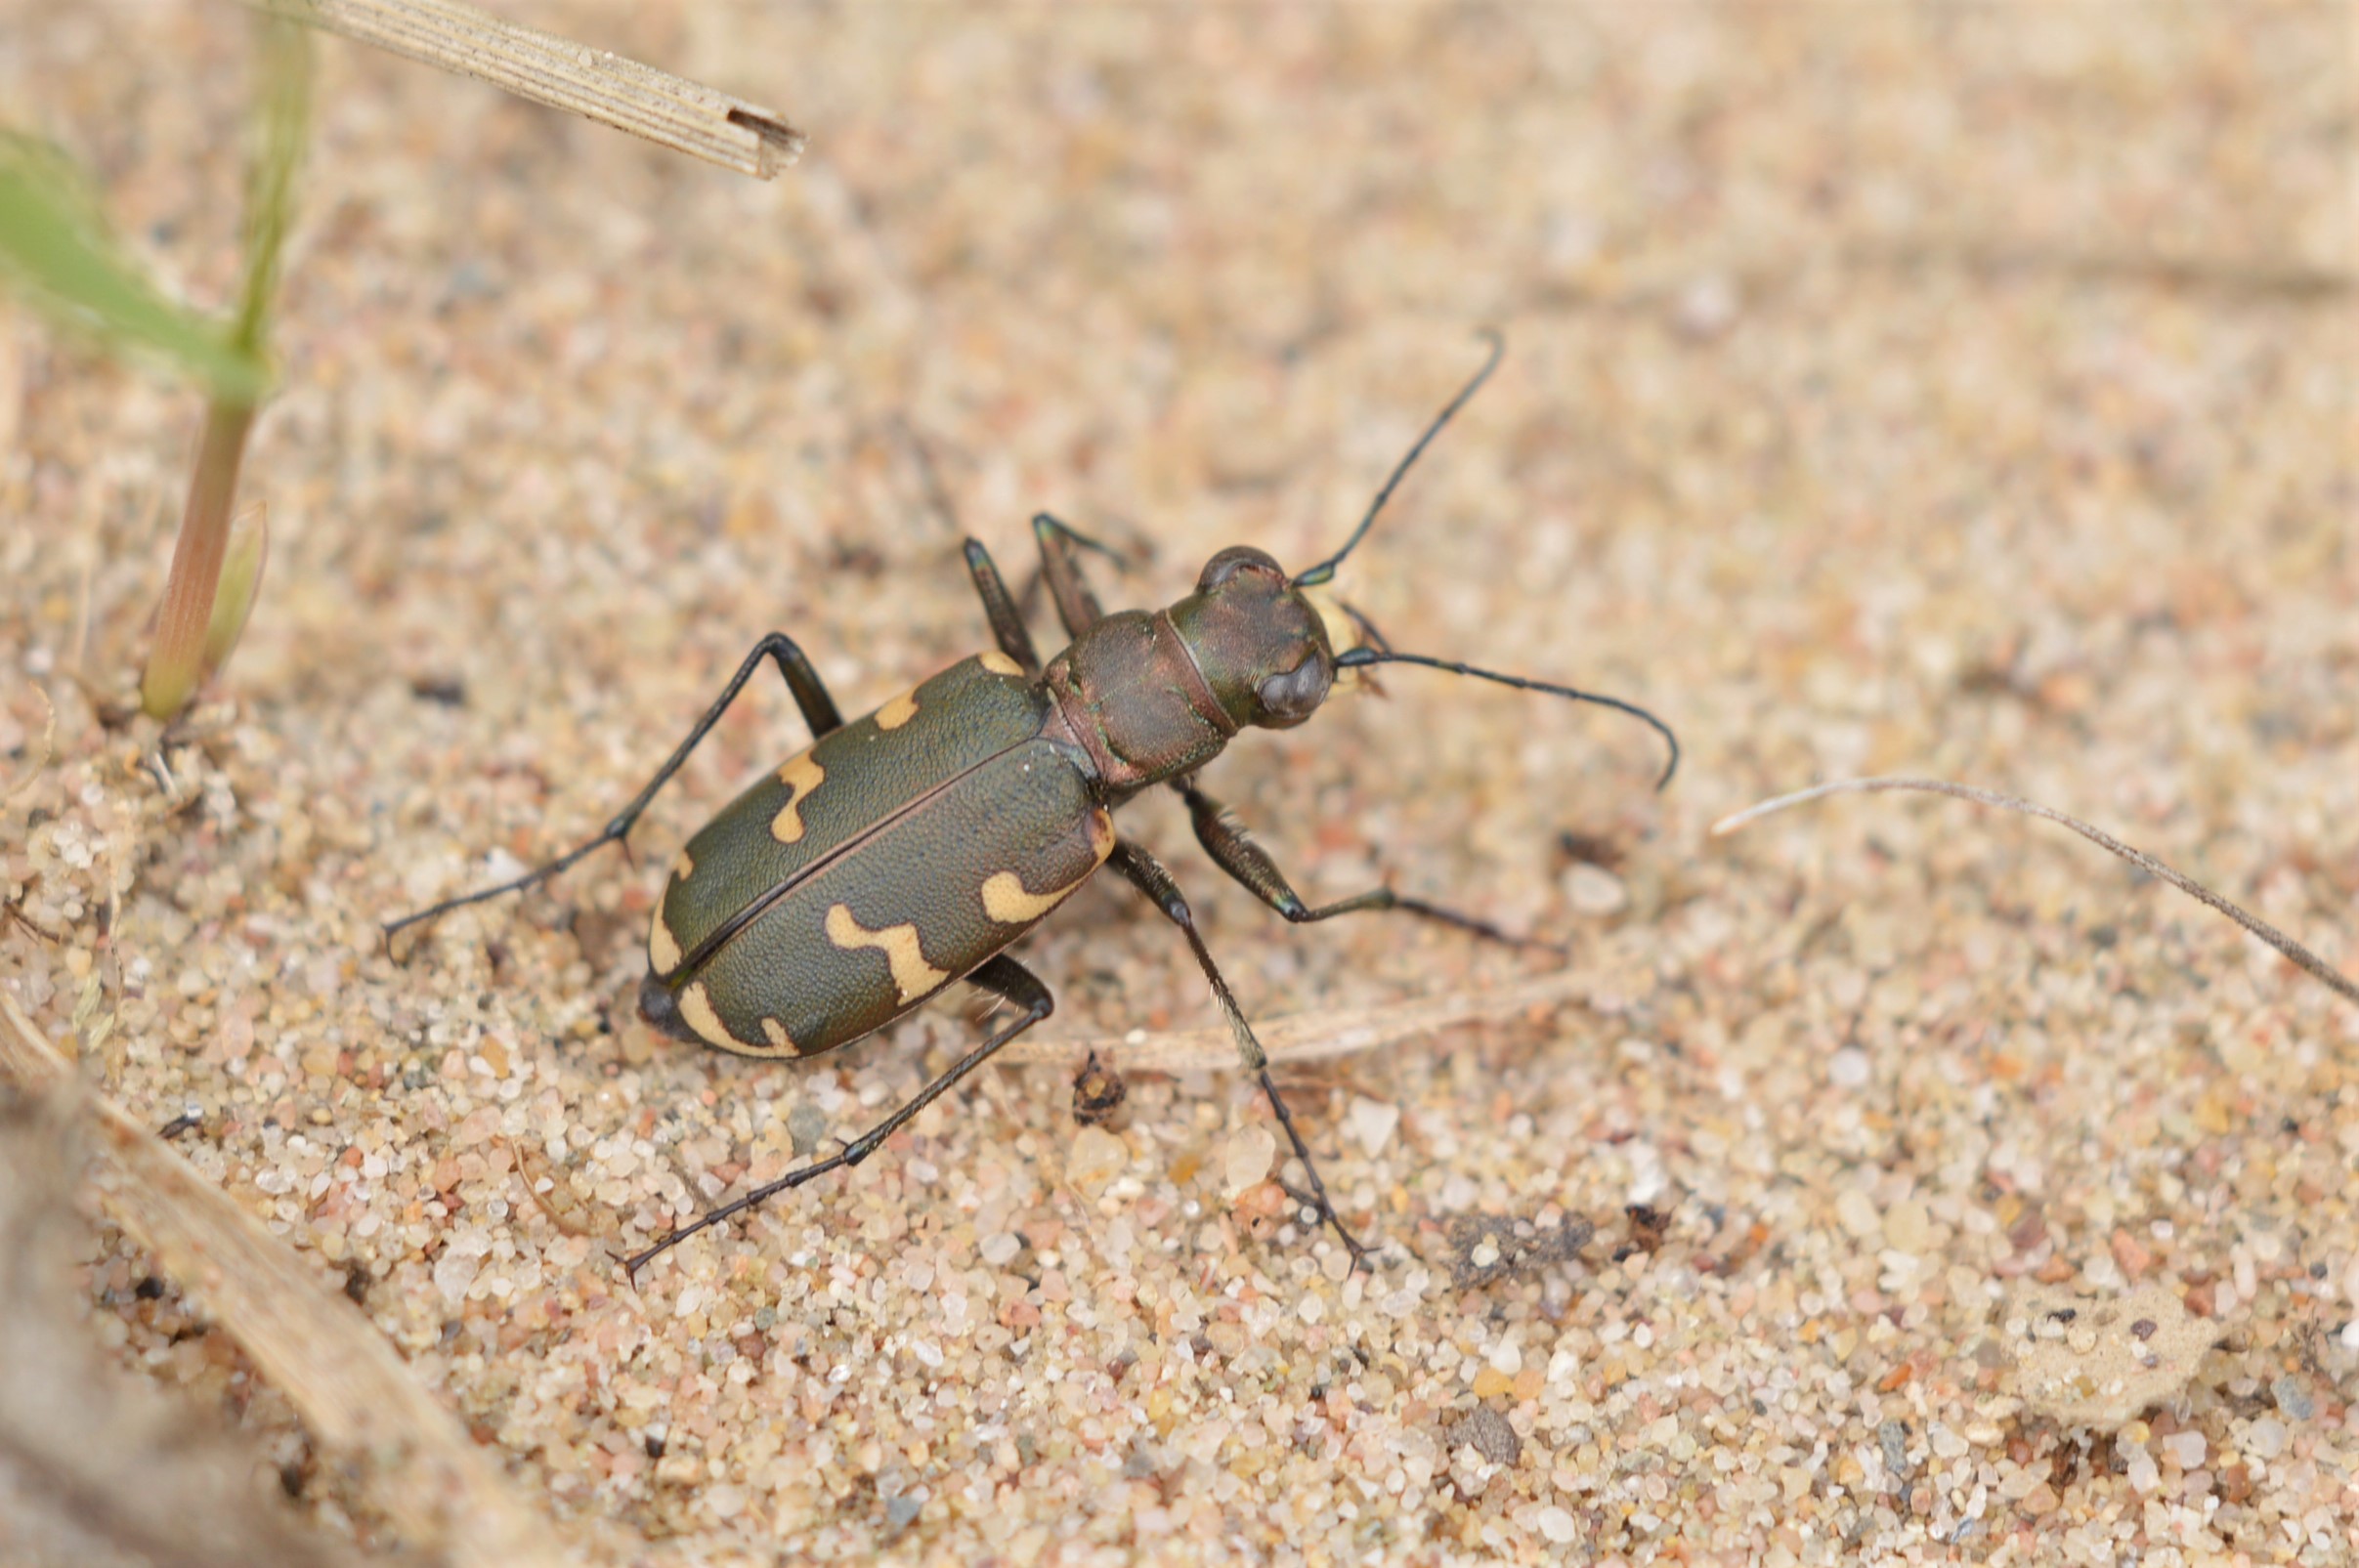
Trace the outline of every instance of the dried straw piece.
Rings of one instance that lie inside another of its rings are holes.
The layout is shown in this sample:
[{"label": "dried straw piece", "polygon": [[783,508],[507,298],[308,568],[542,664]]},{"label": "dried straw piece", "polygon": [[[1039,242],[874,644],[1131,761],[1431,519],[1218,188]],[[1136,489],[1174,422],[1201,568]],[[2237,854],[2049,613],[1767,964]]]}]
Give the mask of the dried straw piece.
[{"label": "dried straw piece", "polygon": [[772,110],[578,41],[506,21],[456,0],[251,0],[261,8],[445,70],[481,80],[523,98],[566,110],[740,172],[766,180],[798,157],[807,139]]},{"label": "dried straw piece", "polygon": [[1834,794],[1912,790],[1948,795],[2058,823],[2228,917],[2349,1001],[2359,1002],[2359,982],[2353,981],[2286,934],[2151,856],[2121,841],[2093,826],[2035,802],[1972,786],[1937,780],[1896,777],[1877,777],[1830,783],[1773,798],[1723,819],[1711,826],[1710,834],[1720,837],[1771,813]]},{"label": "dried straw piece", "polygon": [[[1378,1049],[1464,1023],[1492,1020],[1583,998],[1592,980],[1572,969],[1562,969],[1491,989],[1456,992],[1376,1006],[1294,1014],[1256,1024],[1256,1033],[1272,1064],[1317,1061]],[[995,1059],[1011,1063],[1080,1063],[1093,1050],[1105,1054],[1125,1070],[1179,1072],[1237,1067],[1235,1038],[1225,1026],[1155,1034],[1066,1038],[1020,1038],[1004,1048]]]},{"label": "dried straw piece", "polygon": [[[367,1320],[318,1277],[320,1273],[111,1100],[89,1093],[91,1165],[107,1209],[239,1343],[301,1414],[318,1442],[346,1454],[373,1501],[410,1539],[453,1565],[555,1564],[568,1559],[555,1530],[519,1500],[493,1461],[475,1447],[455,1418],[434,1401]],[[0,995],[0,1075],[36,1093],[67,1081],[72,1069],[6,993]]]},{"label": "dried straw piece", "polygon": [[[25,1099],[0,1084],[0,1555],[13,1562],[186,1568],[345,1568],[364,1559],[253,1485],[260,1458],[248,1441],[188,1399],[165,1397],[142,1377],[110,1363],[86,1324],[87,1299],[72,1259],[89,1226],[72,1202],[81,1163],[79,1096],[70,1086],[45,1101]],[[407,1554],[369,1558],[424,1566]]]}]

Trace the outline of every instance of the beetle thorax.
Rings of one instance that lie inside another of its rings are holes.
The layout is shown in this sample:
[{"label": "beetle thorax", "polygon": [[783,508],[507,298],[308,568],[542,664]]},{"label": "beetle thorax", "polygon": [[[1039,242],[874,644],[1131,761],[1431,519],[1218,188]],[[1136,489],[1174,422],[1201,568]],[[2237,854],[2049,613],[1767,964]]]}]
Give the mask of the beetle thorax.
[{"label": "beetle thorax", "polygon": [[1163,611],[1113,613],[1089,628],[1045,670],[1045,683],[1059,704],[1062,728],[1089,755],[1105,786],[1119,797],[1202,767],[1244,727],[1288,728],[1305,721],[1329,695],[1335,676],[1333,655],[1321,616],[1268,556],[1245,546],[1217,554],[1201,574],[1196,592]]}]

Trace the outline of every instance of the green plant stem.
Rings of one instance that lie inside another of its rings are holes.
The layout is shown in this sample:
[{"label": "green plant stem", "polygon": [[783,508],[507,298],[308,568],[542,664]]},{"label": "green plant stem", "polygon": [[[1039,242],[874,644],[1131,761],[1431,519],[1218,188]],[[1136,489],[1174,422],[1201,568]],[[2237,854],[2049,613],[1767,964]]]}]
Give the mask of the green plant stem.
[{"label": "green plant stem", "polygon": [[[256,400],[216,395],[210,399],[174,556],[157,615],[156,636],[142,683],[142,705],[150,716],[167,720],[185,706],[209,672],[228,657],[229,647],[208,648],[245,445],[256,412]],[[312,59],[308,33],[284,18],[265,18],[258,51],[255,145],[247,176],[245,264],[230,340],[236,352],[266,363],[270,306],[291,219],[293,185],[302,157],[309,120]],[[248,606],[241,608],[229,641],[242,627]]]},{"label": "green plant stem", "polygon": [[155,639],[142,683],[142,705],[150,716],[166,720],[188,703],[202,677],[207,635],[226,550],[245,443],[257,410],[250,402],[215,398],[210,401],[163,599],[159,605]]}]

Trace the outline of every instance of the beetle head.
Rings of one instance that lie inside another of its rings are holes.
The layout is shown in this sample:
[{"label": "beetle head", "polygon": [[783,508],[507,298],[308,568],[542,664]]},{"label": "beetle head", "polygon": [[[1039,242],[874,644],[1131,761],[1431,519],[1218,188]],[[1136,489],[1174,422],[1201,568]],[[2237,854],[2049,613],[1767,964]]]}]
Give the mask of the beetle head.
[{"label": "beetle head", "polygon": [[1336,676],[1334,646],[1319,609],[1265,552],[1247,546],[1233,546],[1215,554],[1201,572],[1195,592],[1170,609],[1170,616],[1215,697],[1236,725],[1289,729],[1307,720],[1330,695]]}]

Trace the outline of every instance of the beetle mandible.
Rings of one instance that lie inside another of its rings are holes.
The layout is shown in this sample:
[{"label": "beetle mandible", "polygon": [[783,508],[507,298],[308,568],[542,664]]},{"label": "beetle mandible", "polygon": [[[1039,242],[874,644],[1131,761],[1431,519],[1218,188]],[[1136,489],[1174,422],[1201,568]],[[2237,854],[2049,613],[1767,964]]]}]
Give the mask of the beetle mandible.
[{"label": "beetle mandible", "polygon": [[1314,595],[1360,541],[1418,456],[1498,365],[1504,343],[1489,333],[1487,359],[1403,456],[1342,549],[1291,577],[1263,550],[1235,545],[1212,556],[1189,595],[1164,610],[1105,612],[1081,572],[1080,548],[1102,548],[1044,512],[1033,519],[1045,578],[1071,645],[1045,663],[987,549],[969,538],[964,556],[998,646],[955,664],[864,717],[845,722],[806,655],[783,632],[765,635],[659,772],[597,836],[522,877],[433,906],[386,927],[391,934],[452,909],[533,886],[625,834],[767,659],[775,664],[814,735],[814,745],[755,782],[688,842],[655,910],[639,1001],[643,1017],[669,1037],[757,1058],[807,1057],[834,1051],[908,1014],[961,978],[1006,1001],[1016,1015],[856,1141],[676,1228],[624,1264],[631,1274],[667,1248],[791,1188],[862,1162],[917,1114],[1053,1009],[1049,988],[1005,951],[1107,864],[1180,927],[1238,1047],[1308,1177],[1311,1204],[1359,1264],[1368,1250],[1339,1217],[1252,1030],[1165,867],[1115,829],[1111,812],[1148,788],[1169,784],[1185,799],[1196,835],[1217,867],[1293,923],[1365,911],[1401,910],[1494,940],[1515,941],[1490,923],[1383,888],[1319,906],[1307,905],[1231,813],[1198,786],[1194,776],[1246,728],[1292,729],[1316,712],[1342,670],[1386,663],[1422,665],[1626,711],[1657,729],[1671,751],[1657,788],[1678,766],[1677,738],[1657,717],[1619,699],[1394,650],[1358,614]]}]

